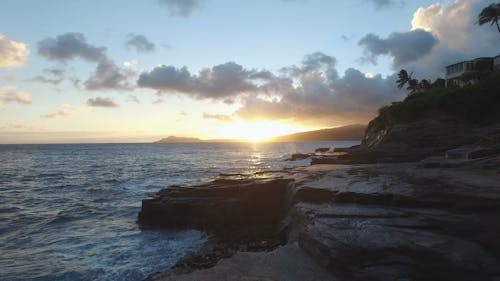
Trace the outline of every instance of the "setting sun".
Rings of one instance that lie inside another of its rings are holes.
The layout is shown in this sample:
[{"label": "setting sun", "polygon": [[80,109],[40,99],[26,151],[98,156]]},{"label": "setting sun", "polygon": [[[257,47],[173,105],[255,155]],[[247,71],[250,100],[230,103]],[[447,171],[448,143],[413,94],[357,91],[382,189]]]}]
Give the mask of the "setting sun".
[{"label": "setting sun", "polygon": [[254,142],[259,142],[274,137],[294,133],[302,130],[301,129],[291,125],[275,122],[269,121],[247,122],[240,120],[236,120],[231,123],[226,124],[220,127],[217,131],[217,135],[223,138],[237,139]]}]

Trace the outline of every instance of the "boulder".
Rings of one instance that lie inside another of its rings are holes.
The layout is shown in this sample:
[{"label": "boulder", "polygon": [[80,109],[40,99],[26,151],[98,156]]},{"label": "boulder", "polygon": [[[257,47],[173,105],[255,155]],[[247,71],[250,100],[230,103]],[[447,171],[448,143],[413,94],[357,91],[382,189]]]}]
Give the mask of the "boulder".
[{"label": "boulder", "polygon": [[289,161],[294,161],[306,159],[312,156],[312,154],[300,153],[296,153],[292,154],[290,158],[286,160]]}]

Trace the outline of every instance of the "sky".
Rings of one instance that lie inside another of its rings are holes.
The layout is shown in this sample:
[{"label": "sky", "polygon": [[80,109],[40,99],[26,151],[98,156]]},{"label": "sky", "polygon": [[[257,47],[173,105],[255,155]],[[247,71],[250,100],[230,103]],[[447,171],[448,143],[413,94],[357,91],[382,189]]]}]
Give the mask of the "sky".
[{"label": "sky", "polygon": [[495,1],[481,0],[416,1],[400,0],[156,0],[87,0],[83,1],[51,0],[3,0],[0,4],[2,12],[0,19],[0,143],[131,142],[149,142],[171,135],[207,139],[238,138],[254,140],[300,131],[354,124],[365,124],[375,117],[380,106],[403,99],[408,93],[395,87],[396,73],[405,68],[417,79],[434,79],[444,76],[444,66],[459,61],[478,57],[500,55],[500,37],[494,26],[475,24],[480,10]]}]

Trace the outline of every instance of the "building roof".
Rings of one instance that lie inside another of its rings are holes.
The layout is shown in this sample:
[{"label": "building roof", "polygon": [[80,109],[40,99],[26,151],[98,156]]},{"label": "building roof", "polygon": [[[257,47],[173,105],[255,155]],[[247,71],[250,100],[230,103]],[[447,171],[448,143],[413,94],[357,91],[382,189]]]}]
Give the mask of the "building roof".
[{"label": "building roof", "polygon": [[445,68],[459,64],[461,64],[465,62],[470,62],[479,60],[484,59],[494,59],[498,57],[500,57],[500,55],[498,55],[494,57],[480,57],[469,60],[466,60],[458,62],[445,66]]}]

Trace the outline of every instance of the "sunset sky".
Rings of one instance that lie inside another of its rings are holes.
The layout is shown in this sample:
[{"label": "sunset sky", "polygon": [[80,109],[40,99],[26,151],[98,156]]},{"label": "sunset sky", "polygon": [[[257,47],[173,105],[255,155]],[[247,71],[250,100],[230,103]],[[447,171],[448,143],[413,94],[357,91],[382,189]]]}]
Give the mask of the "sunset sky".
[{"label": "sunset sky", "polygon": [[404,67],[419,79],[434,79],[444,75],[443,66],[458,61],[483,56],[500,55],[500,38],[494,27],[474,24],[481,9],[497,1],[477,0],[440,1],[364,0],[341,1],[331,0],[98,0],[74,1],[5,0],[1,2],[0,33],[0,143],[103,142],[150,142],[169,135],[206,138],[244,138],[263,137],[313,129],[368,122],[382,105],[404,98],[406,93],[395,88],[395,73]]}]

